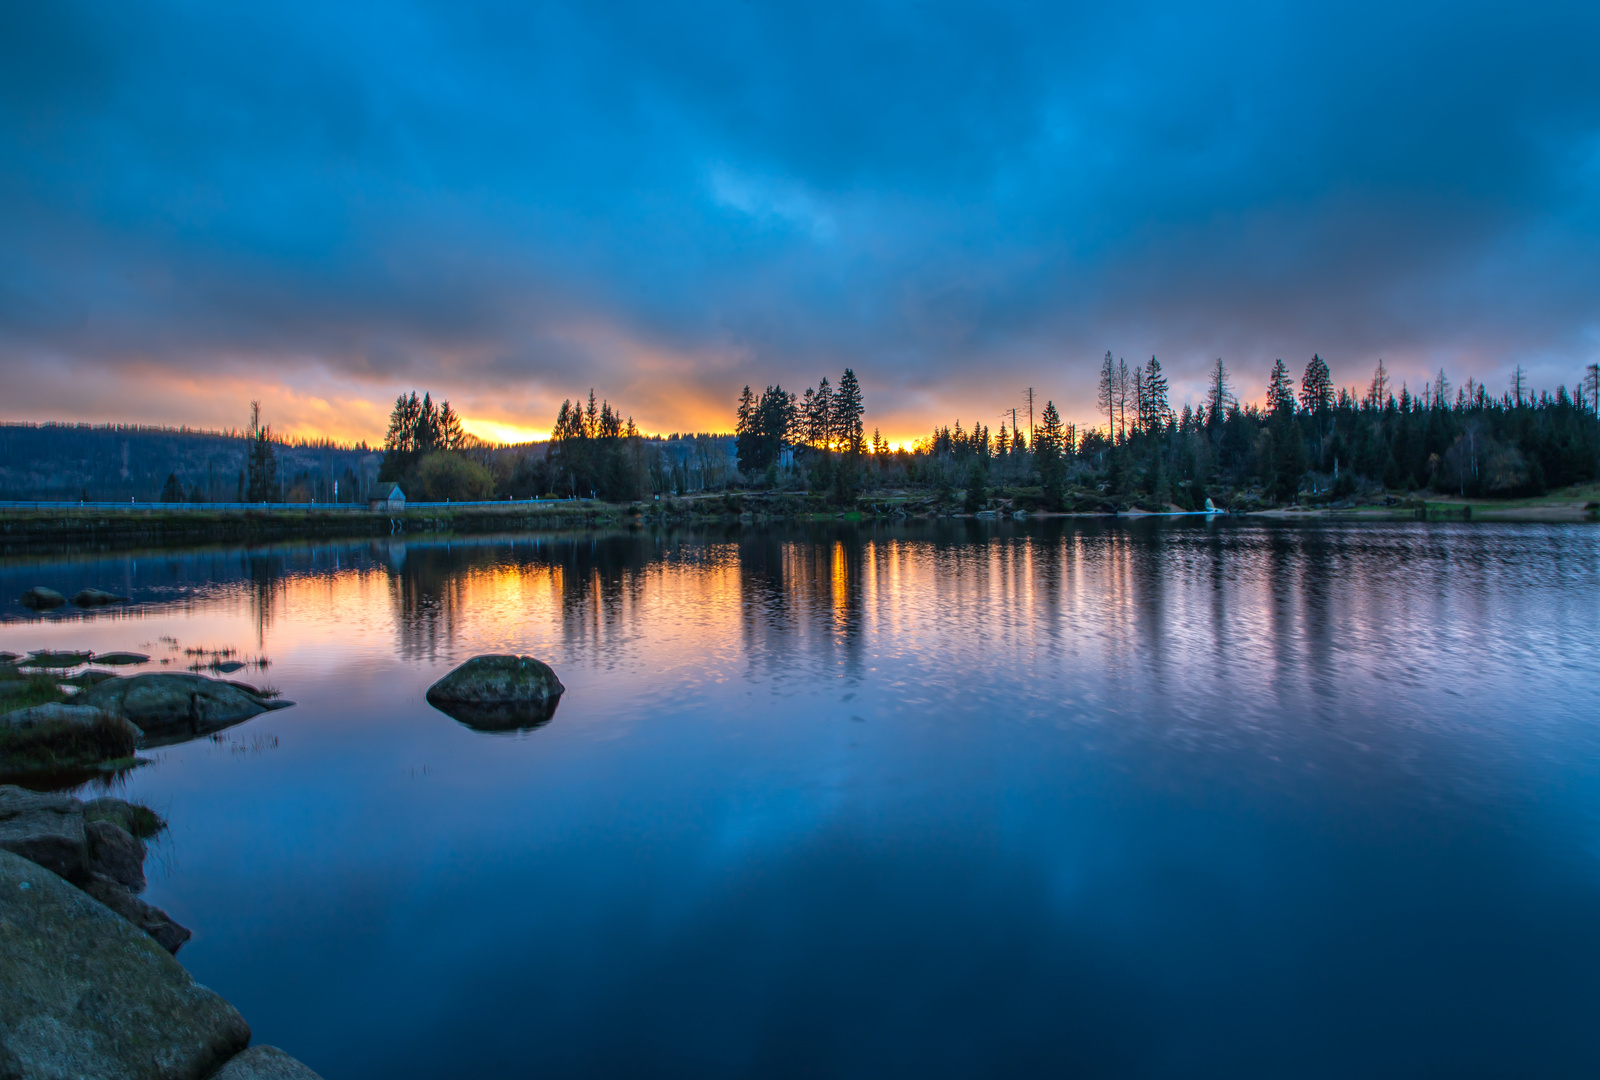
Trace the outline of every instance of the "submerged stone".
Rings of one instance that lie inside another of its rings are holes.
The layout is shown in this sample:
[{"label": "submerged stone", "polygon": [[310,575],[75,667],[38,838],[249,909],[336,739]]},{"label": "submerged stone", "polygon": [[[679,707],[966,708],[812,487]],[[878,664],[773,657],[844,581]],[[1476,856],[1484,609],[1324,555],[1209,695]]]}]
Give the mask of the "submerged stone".
[{"label": "submerged stone", "polygon": [[149,655],[130,652],[112,652],[93,655],[90,662],[101,665],[115,666],[132,665],[147,663],[150,659]]},{"label": "submerged stone", "polygon": [[0,854],[0,970],[0,1075],[39,1078],[116,1077],[203,1080],[249,1044],[250,1029],[239,1013],[217,994],[201,985],[150,935],[51,872],[6,851]]},{"label": "submerged stone", "polygon": [[38,650],[30,653],[22,665],[53,670],[63,670],[79,666],[88,662],[92,656],[91,652]]},{"label": "submerged stone", "polygon": [[77,606],[86,607],[104,606],[126,601],[130,598],[103,590],[91,588],[84,588],[72,596],[72,603]]},{"label": "submerged stone", "polygon": [[541,726],[551,719],[565,689],[552,669],[541,661],[530,656],[489,655],[471,658],[428,688],[427,700],[436,708],[462,723],[479,730],[505,730],[528,729]]},{"label": "submerged stone", "polygon": [[59,607],[65,603],[65,597],[57,591],[44,587],[32,587],[20,596],[20,602],[25,606],[35,610]]}]

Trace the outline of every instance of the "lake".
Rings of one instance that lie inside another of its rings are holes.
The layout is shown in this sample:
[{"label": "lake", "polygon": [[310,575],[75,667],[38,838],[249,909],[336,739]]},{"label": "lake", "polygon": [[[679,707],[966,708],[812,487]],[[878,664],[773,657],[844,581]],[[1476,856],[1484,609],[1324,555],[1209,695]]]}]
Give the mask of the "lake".
[{"label": "lake", "polygon": [[[162,748],[115,786],[167,814],[171,833],[154,848],[147,897],[195,932],[179,959],[241,1010],[260,1041],[280,1045],[331,1079],[483,1076],[1474,1076],[1594,1074],[1600,1061],[1600,531],[1592,526],[1393,523],[1300,525],[1188,519],[641,532],[5,558],[0,564],[0,649],[137,649],[181,667],[225,648],[257,665],[236,674],[298,703],[203,740]],[[547,726],[512,733],[474,731],[425,703],[427,685],[474,653],[529,653],[552,663],[568,690]],[[127,592],[128,608],[35,617],[14,599],[32,584]]]}]

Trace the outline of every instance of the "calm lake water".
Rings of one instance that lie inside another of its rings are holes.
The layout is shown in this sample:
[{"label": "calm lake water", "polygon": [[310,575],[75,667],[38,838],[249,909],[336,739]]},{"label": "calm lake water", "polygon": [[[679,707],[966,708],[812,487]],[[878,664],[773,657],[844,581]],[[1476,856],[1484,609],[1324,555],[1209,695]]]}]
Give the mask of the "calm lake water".
[{"label": "calm lake water", "polygon": [[[0,648],[136,649],[186,665],[185,648],[233,649],[272,666],[239,673],[299,703],[203,740],[159,750],[122,784],[171,818],[146,895],[196,932],[181,961],[240,1008],[261,1041],[283,1046],[331,1079],[475,1076],[1593,1076],[1600,1063],[1600,530],[1587,526],[1392,524],[1301,526],[1189,521],[526,537],[5,559],[0,565]],[[425,704],[425,687],[460,661],[482,652],[528,652],[552,663],[569,690],[549,725],[517,734],[475,732]],[[13,599],[32,584],[116,588],[137,601],[125,610],[35,618]]]}]

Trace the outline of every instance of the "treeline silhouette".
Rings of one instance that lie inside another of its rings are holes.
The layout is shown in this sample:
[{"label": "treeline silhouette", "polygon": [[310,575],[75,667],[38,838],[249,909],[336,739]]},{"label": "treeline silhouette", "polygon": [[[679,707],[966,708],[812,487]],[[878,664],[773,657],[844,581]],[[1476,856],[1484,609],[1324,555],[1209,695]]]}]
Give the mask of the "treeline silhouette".
[{"label": "treeline silhouette", "polygon": [[1239,404],[1229,370],[1220,358],[1212,367],[1206,401],[1174,413],[1158,360],[1132,367],[1107,354],[1101,368],[1098,402],[1106,426],[1082,432],[1061,422],[1053,402],[1046,402],[1041,423],[1029,431],[1003,425],[997,437],[981,425],[938,429],[907,455],[893,455],[881,471],[943,488],[961,484],[981,490],[994,483],[1038,486],[1044,505],[1065,509],[1088,500],[1200,509],[1207,498],[1275,504],[1334,500],[1381,491],[1425,490],[1474,497],[1525,497],[1600,478],[1600,365],[1590,365],[1576,391],[1532,392],[1520,365],[1499,395],[1473,380],[1455,387],[1444,372],[1415,392],[1403,384],[1396,395],[1390,374],[1380,360],[1365,389],[1335,387],[1326,362],[1314,355],[1302,373],[1298,388],[1281,358],[1267,375],[1265,405]]},{"label": "treeline silhouette", "polygon": [[221,431],[125,424],[0,423],[0,500],[223,502],[253,501],[356,502],[363,500],[377,473],[380,456],[364,444],[344,445],[329,440],[283,439],[266,430]]}]

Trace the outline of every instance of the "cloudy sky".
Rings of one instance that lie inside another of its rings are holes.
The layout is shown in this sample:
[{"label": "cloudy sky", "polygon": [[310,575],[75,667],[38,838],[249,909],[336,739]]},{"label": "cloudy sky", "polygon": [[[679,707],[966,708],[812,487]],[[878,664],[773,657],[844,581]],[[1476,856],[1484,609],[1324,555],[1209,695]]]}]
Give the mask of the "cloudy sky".
[{"label": "cloudy sky", "polygon": [[507,437],[547,430],[560,399],[596,389],[649,430],[726,429],[741,385],[802,387],[852,366],[866,389],[869,425],[901,438],[957,418],[995,425],[1031,384],[1071,419],[1091,420],[1099,357],[1162,358],[1179,398],[1199,396],[1205,364],[1223,356],[1244,398],[1258,397],[1275,356],[1297,372],[1319,351],[1342,384],[1364,383],[1378,357],[1412,383],[1440,367],[1499,386],[1520,362],[1540,388],[1575,382],[1600,351],[1600,4],[1311,4],[687,3],[77,4],[0,2],[0,418],[240,426],[254,397],[281,431],[378,438],[395,393],[417,387],[451,399],[481,435]]}]

